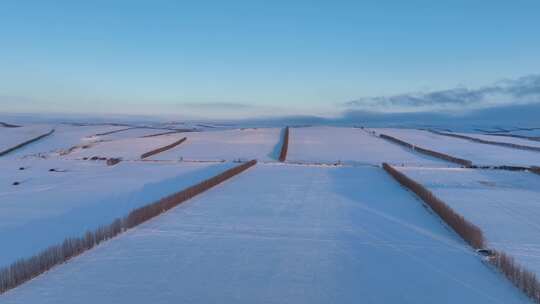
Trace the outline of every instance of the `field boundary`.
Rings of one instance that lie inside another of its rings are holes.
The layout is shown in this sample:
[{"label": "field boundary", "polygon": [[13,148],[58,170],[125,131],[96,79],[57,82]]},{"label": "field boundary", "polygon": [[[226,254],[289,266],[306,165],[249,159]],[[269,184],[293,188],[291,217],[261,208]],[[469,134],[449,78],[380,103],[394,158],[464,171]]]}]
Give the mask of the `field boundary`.
[{"label": "field boundary", "polygon": [[495,267],[516,287],[536,303],[540,303],[540,283],[535,274],[516,262],[513,257],[501,251],[485,249],[486,243],[481,229],[456,212],[443,201],[438,198],[430,191],[425,187],[396,169],[387,163],[383,163],[383,169],[401,185],[414,193],[420,198],[464,240],[475,249],[479,250],[483,250],[488,253],[488,262]]},{"label": "field boundary", "polygon": [[491,133],[489,133],[484,135],[487,135],[503,137],[508,137],[524,139],[531,141],[536,141],[536,142],[540,141],[540,136],[529,136],[513,134],[507,134]]},{"label": "field boundary", "polygon": [[86,232],[84,236],[65,239],[63,243],[52,246],[29,258],[19,260],[4,268],[0,269],[0,295],[46,272],[55,266],[62,264],[79,255],[93,248],[103,242],[113,238],[124,232],[157,216],[202,193],[241,173],[257,164],[257,160],[252,160],[229,169],[221,173],[185,189],[142,207],[133,210],[125,217],[116,219],[110,224],[99,227],[95,230]]},{"label": "field boundary", "polygon": [[52,134],[55,132],[55,129],[51,129],[50,131],[44,134],[40,135],[36,137],[21,143],[17,145],[0,152],[0,156],[3,156],[18,149],[31,143],[35,142]]},{"label": "field boundary", "polygon": [[407,142],[397,138],[381,133],[379,137],[387,140],[394,143],[426,155],[438,158],[443,160],[461,165],[465,167],[472,167],[473,165],[472,161],[451,156],[446,154],[431,150],[420,147]]},{"label": "field boundary", "polygon": [[429,190],[419,183],[410,178],[387,163],[383,163],[382,168],[400,184],[414,193],[420,198],[444,221],[464,240],[472,247],[475,249],[480,249],[484,248],[485,244],[483,233],[480,228],[473,224],[457,213],[443,201],[438,198]]},{"label": "field boundary", "polygon": [[95,136],[104,136],[108,135],[125,131],[140,128],[138,127],[128,127],[126,128],[110,131],[105,132],[101,133],[97,133],[93,135]]},{"label": "field boundary", "polygon": [[21,127],[20,125],[16,125],[3,122],[0,122],[0,126],[2,126],[8,128],[16,128]]},{"label": "field boundary", "polygon": [[147,138],[160,136],[165,135],[173,134],[178,133],[193,132],[197,132],[196,130],[192,129],[179,129],[175,130],[171,130],[164,132],[140,136],[140,138]]},{"label": "field boundary", "polygon": [[179,145],[188,139],[186,138],[188,137],[183,137],[183,138],[168,145],[158,148],[142,154],[140,157],[142,159],[148,158],[149,157],[160,153],[171,149]]},{"label": "field boundary", "polygon": [[474,142],[483,144],[487,144],[517,149],[531,151],[540,152],[540,147],[529,146],[511,143],[502,142],[486,140],[474,137],[464,135],[437,131],[435,130],[427,130],[433,133],[438,135],[451,137],[468,140]]},{"label": "field boundary", "polygon": [[287,157],[289,141],[289,128],[288,126],[284,129],[283,142],[280,153],[279,160],[281,162],[285,162]]}]

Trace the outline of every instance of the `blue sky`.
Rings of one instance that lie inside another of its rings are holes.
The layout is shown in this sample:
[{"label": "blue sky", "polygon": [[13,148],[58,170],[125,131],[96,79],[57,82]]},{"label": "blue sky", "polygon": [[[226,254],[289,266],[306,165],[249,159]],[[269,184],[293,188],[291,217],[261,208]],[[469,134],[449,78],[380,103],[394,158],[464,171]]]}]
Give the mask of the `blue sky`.
[{"label": "blue sky", "polygon": [[0,112],[80,112],[152,114],[193,113],[212,116],[274,114],[332,114],[348,106],[361,106],[365,98],[442,90],[459,87],[480,88],[504,79],[515,79],[540,72],[540,1],[219,1],[19,1],[1,0],[0,7]]}]

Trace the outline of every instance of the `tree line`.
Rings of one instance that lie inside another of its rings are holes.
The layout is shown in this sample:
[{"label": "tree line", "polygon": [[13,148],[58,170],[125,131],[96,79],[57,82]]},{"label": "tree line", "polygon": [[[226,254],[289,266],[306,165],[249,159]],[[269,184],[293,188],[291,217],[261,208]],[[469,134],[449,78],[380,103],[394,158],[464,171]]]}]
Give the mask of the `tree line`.
[{"label": "tree line", "polygon": [[[383,169],[393,177],[397,182],[417,195],[455,231],[459,235],[469,244],[476,249],[483,249],[486,245],[483,233],[480,228],[468,221],[462,216],[458,214],[450,207],[422,185],[413,180],[387,163],[383,163]],[[535,302],[540,304],[540,284],[535,274],[522,266],[515,262],[514,258],[503,252],[490,250],[488,258],[489,262],[501,271],[507,278],[511,282]]]},{"label": "tree line", "polygon": [[470,167],[474,164],[469,160],[463,159],[451,156],[446,154],[431,150],[416,146],[407,142],[385,134],[381,134],[378,136],[389,141],[408,148],[423,154],[438,158],[447,161],[451,162],[456,163],[465,167]]},{"label": "tree line", "polygon": [[158,148],[142,154],[140,157],[142,159],[146,158],[165,151],[171,149],[184,142],[187,138],[185,137],[181,139],[177,141],[176,141],[171,144]]},{"label": "tree line", "polygon": [[29,258],[21,259],[6,267],[0,270],[0,294],[20,285],[45,272],[57,265],[61,264],[109,239],[113,238],[119,234],[167,211],[203,192],[225,181],[255,165],[258,161],[252,160],[227,170],[215,176],[183,190],[142,207],[136,209],[132,211],[125,217],[116,219],[111,223],[100,227],[92,231],[88,231],[82,237],[69,238],[65,239],[61,244],[54,245]]},{"label": "tree line", "polygon": [[280,162],[285,162],[287,155],[288,151],[289,137],[289,127],[287,126],[284,131],[283,139],[283,143],[281,149],[279,159]]}]

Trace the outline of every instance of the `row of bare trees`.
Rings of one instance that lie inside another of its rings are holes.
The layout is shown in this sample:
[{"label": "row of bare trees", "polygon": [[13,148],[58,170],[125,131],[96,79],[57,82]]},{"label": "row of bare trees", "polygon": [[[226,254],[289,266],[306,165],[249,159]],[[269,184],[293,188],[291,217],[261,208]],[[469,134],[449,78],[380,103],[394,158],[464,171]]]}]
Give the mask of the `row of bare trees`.
[{"label": "row of bare trees", "polygon": [[253,160],[236,166],[186,189],[166,197],[155,202],[131,211],[127,216],[115,220],[110,224],[100,227],[93,231],[86,232],[84,236],[66,239],[63,243],[52,246],[37,254],[29,258],[19,260],[8,266],[0,270],[0,294],[1,294],[45,272],[55,266],[63,263],[87,250],[88,250],[105,241],[114,237],[126,230],[136,226],[174,207],[244,171],[256,164],[256,160]]},{"label": "row of bare trees", "polygon": [[52,134],[55,132],[55,129],[51,129],[50,131],[44,134],[40,135],[36,137],[21,143],[17,145],[2,151],[0,151],[0,156],[2,156],[14,151],[22,147],[39,140]]},{"label": "row of bare trees", "polygon": [[137,129],[137,127],[128,127],[126,128],[115,130],[95,134],[94,136],[104,136],[116,133],[123,132],[128,130]]},{"label": "row of bare trees", "polygon": [[540,147],[522,145],[513,143],[502,142],[486,140],[474,137],[464,135],[460,134],[450,133],[446,132],[442,132],[434,130],[428,130],[431,132],[435,134],[452,137],[463,139],[479,143],[486,144],[494,145],[512,148],[517,149],[533,151],[540,152]]},{"label": "row of bare trees", "polygon": [[283,142],[280,153],[279,160],[281,162],[285,162],[287,156],[289,140],[289,127],[287,126],[284,131]]},{"label": "row of bare trees", "polygon": [[519,265],[512,257],[503,252],[496,251],[490,260],[492,264],[498,268],[512,283],[529,297],[537,303],[540,303],[540,283],[535,274]]},{"label": "row of bare trees", "polygon": [[[458,214],[445,203],[423,186],[405,175],[386,163],[383,163],[383,169],[391,175],[396,181],[416,194],[468,243],[475,249],[483,249],[485,246],[485,241],[481,229],[468,221]],[[540,303],[540,283],[534,273],[525,269],[520,265],[510,256],[503,252],[489,250],[490,254],[489,259],[490,263],[500,270],[516,287],[537,303]]]},{"label": "row of bare trees", "polygon": [[436,213],[470,245],[476,249],[480,249],[484,247],[485,243],[483,234],[480,228],[468,221],[462,216],[455,212],[454,210],[441,200],[437,198],[434,194],[422,185],[413,180],[397,170],[387,163],[383,163],[383,169],[388,173],[403,186],[414,192],[418,196]]},{"label": "row of bare trees", "polygon": [[540,167],[533,167],[529,168],[530,171],[537,174],[540,174]]},{"label": "row of bare trees", "polygon": [[176,130],[168,131],[157,133],[141,136],[141,138],[147,138],[160,136],[172,134],[184,132],[188,132],[193,130],[190,129],[180,129]]},{"label": "row of bare trees", "polygon": [[145,153],[140,156],[141,159],[143,159],[162,152],[166,151],[175,147],[184,142],[188,138],[184,137],[183,138],[170,144],[153,150]]},{"label": "row of bare trees", "polygon": [[379,136],[384,139],[408,148],[423,154],[438,158],[447,161],[451,162],[456,163],[465,167],[470,167],[474,164],[469,160],[462,159],[438,152],[420,147],[414,145],[404,141],[388,135],[384,134],[380,134]]}]

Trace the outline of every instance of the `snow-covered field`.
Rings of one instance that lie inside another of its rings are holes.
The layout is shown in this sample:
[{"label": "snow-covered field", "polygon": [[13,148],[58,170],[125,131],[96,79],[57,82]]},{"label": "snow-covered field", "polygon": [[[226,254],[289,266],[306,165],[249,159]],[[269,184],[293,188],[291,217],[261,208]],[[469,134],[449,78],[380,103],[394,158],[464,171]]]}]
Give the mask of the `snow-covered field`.
[{"label": "snow-covered field", "polygon": [[434,158],[415,153],[409,150],[393,144],[368,133],[367,131],[357,128],[319,127],[306,127],[304,128],[291,128],[290,133],[289,152],[287,158],[288,161],[309,162],[317,162],[326,163],[339,161],[343,163],[353,164],[362,164],[379,165],[383,162],[398,164],[442,166],[448,166],[449,164]]},{"label": "snow-covered field", "polygon": [[120,139],[135,138],[153,135],[156,134],[174,131],[172,130],[163,129],[149,128],[133,128],[135,127],[128,128],[124,127],[115,132],[107,134],[109,132],[96,133],[97,137],[101,140],[106,141],[116,140]]},{"label": "snow-covered field", "polygon": [[[2,170],[0,177],[0,239],[2,243],[0,258],[0,268],[20,258],[30,256],[51,245],[61,242],[64,238],[82,235],[87,230],[96,228],[128,213],[135,208],[154,201],[216,174],[226,169],[230,164],[215,164],[211,165],[195,164],[157,164],[124,162],[112,167],[106,166],[102,163],[61,160],[44,160],[31,158],[17,161],[0,159],[0,166]],[[60,172],[50,172],[51,168]],[[20,181],[19,185],[12,184]]]},{"label": "snow-covered field", "polygon": [[484,134],[472,133],[455,133],[455,134],[467,136],[480,139],[482,140],[489,141],[507,143],[525,146],[528,146],[540,148],[540,141],[530,140],[524,138],[504,136],[488,135]]},{"label": "snow-covered field", "polygon": [[526,172],[515,172],[494,170],[451,169],[435,168],[398,168],[410,177],[427,187],[459,213],[481,228],[484,232],[490,247],[503,250],[513,256],[529,269],[535,271],[540,277],[540,212],[540,176]]},{"label": "snow-covered field", "polygon": [[[535,137],[540,138],[540,128],[532,128],[528,129],[521,129],[501,130],[492,130],[489,132],[484,132],[487,133],[493,134],[508,135],[514,135],[530,137]],[[477,130],[479,131],[483,130],[481,129],[482,130]]]},{"label": "snow-covered field", "polygon": [[97,248],[2,296],[3,303],[169,303],[465,303],[527,303],[526,299],[501,276],[487,266],[452,233],[447,230],[408,193],[402,189],[379,168],[315,167],[275,165],[259,165],[244,174]]},{"label": "snow-covered field", "polygon": [[19,158],[22,156],[30,156],[39,155],[47,157],[67,153],[71,147],[79,146],[80,147],[90,145],[99,140],[100,139],[94,136],[97,133],[114,131],[123,127],[106,125],[88,126],[76,126],[60,124],[53,126],[49,126],[49,129],[54,128],[56,132],[43,139],[23,147],[8,155],[12,158]]},{"label": "snow-covered field", "polygon": [[474,165],[493,166],[502,166],[502,165],[527,167],[534,166],[540,166],[540,152],[522,150],[486,144],[476,143],[469,140],[440,135],[427,131],[411,129],[398,129],[381,128],[377,129],[371,129],[378,134],[386,134],[420,147],[441,152],[456,157],[472,161]]},{"label": "snow-covered field", "polygon": [[67,157],[73,159],[91,158],[97,156],[97,157],[114,158],[120,158],[124,160],[139,160],[142,154],[173,143],[185,137],[184,133],[175,133],[161,136],[140,138],[142,137],[121,139],[99,142],[86,149],[78,149],[70,153]]},{"label": "snow-covered field", "polygon": [[279,151],[281,147],[280,128],[259,128],[255,129],[240,129],[217,131],[179,133],[183,136],[187,137],[187,141],[175,148],[158,154],[149,158],[156,160],[227,160],[229,161],[239,159],[247,160],[256,159],[266,161],[276,160],[279,156]]},{"label": "snow-covered field", "polygon": [[[78,237],[139,207],[174,193],[236,165],[237,160],[258,159],[259,164],[236,177],[133,229],[128,231],[0,296],[0,303],[398,303],[528,303],[527,299],[411,194],[403,189],[379,167],[382,162],[391,163],[432,189],[460,213],[483,229],[490,247],[505,250],[540,275],[540,225],[537,220],[540,216],[540,177],[531,173],[456,168],[453,164],[420,154],[378,137],[370,132],[385,133],[432,150],[471,160],[478,165],[540,165],[540,153],[487,145],[412,129],[364,129],[348,127],[290,127],[289,148],[286,163],[278,162],[284,130],[281,126],[265,128],[245,128],[235,125],[189,122],[83,125],[69,124],[25,125],[20,128],[0,127],[0,150],[55,129],[55,133],[0,158],[0,269],[19,259],[28,257],[69,237]],[[141,161],[141,154],[174,143],[184,137],[188,140],[175,147]],[[94,156],[107,158],[120,157],[125,161],[108,167],[103,160],[89,160]],[[149,135],[168,132],[167,128],[194,129],[198,131],[144,137]],[[536,143],[528,140],[490,136],[499,141]]]},{"label": "snow-covered field", "polygon": [[47,133],[53,128],[48,125],[28,125],[30,126],[15,127],[17,128],[0,127],[0,153],[18,145],[37,137]]}]

